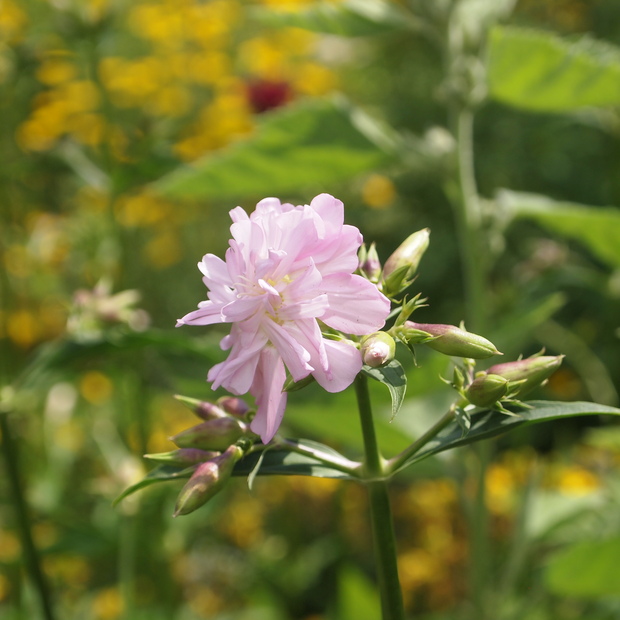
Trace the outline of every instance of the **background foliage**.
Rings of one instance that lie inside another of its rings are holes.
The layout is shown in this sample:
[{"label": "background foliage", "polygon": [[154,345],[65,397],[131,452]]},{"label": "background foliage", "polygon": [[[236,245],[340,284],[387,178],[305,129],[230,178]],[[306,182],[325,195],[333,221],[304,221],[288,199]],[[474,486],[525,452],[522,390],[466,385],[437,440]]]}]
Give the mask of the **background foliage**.
[{"label": "background foliage", "polygon": [[[550,354],[566,353],[565,365],[537,396],[618,405],[620,285],[619,134],[620,10],[614,0],[496,1],[300,2],[293,13],[272,1],[3,0],[0,4],[0,202],[0,378],[18,448],[24,486],[60,618],[374,619],[378,616],[364,492],[347,482],[292,477],[259,479],[250,494],[241,478],[198,513],[171,522],[176,483],[139,493],[113,509],[111,500],[148,471],[140,454],[170,450],[169,436],[194,423],[191,413],[170,396],[176,392],[211,399],[205,373],[220,357],[217,329],[176,331],[171,326],[205,295],[194,264],[207,251],[222,255],[228,240],[228,210],[240,203],[247,210],[267,194],[302,203],[324,190],[345,200],[348,222],[359,226],[384,259],[409,232],[429,226],[433,235],[415,287],[431,300],[418,319],[482,329],[509,356],[528,355],[545,346]],[[401,573],[408,609],[415,618],[619,618],[618,580],[608,568],[617,551],[620,435],[608,421],[575,421],[536,427],[451,456],[433,457],[398,479],[394,489]],[[445,409],[448,397],[438,376],[451,372],[440,356],[420,353],[417,368],[407,367],[410,389],[403,408],[392,424],[385,388],[376,385],[380,441],[389,455],[402,449]],[[461,255],[463,226],[456,210],[462,141],[455,119],[459,108],[475,109],[473,148],[481,218],[474,233],[481,237],[484,305],[473,314]],[[329,396],[311,387],[291,395],[286,421],[290,434],[337,441],[335,447],[357,455],[361,442],[351,393]],[[0,480],[0,613],[9,619],[38,614],[31,584],[24,574],[16,515],[4,474]],[[112,294],[130,289],[141,292],[114,298]]]}]

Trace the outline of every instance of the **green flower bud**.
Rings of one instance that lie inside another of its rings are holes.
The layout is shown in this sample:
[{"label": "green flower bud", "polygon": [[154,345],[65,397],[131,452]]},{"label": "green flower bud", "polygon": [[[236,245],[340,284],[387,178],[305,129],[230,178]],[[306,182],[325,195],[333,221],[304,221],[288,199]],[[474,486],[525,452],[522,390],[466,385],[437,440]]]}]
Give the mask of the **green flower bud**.
[{"label": "green flower bud", "polygon": [[384,293],[388,296],[395,295],[401,292],[411,283],[412,279],[416,272],[421,259],[429,244],[430,229],[426,228],[414,233],[407,238],[388,259],[384,266],[382,276],[383,283],[382,288]]},{"label": "green flower bud", "polygon": [[363,363],[373,368],[382,366],[388,363],[394,358],[395,352],[395,341],[388,333],[379,331],[371,334],[363,338],[361,342],[361,351]]},{"label": "green flower bud", "polygon": [[507,394],[509,386],[509,381],[499,375],[486,373],[475,378],[473,382],[466,388],[465,395],[469,402],[480,407],[487,407],[502,399]]},{"label": "green flower bud", "polygon": [[188,429],[172,437],[171,440],[180,448],[198,448],[204,450],[209,450],[222,451],[232,444],[238,439],[247,433],[248,429],[244,423],[234,418],[228,416],[221,418],[211,419]]},{"label": "green flower bud", "polygon": [[411,329],[426,333],[434,337],[434,338],[423,343],[431,348],[446,355],[468,358],[481,359],[501,354],[490,341],[478,335],[466,331],[456,326],[439,324],[421,324],[406,320],[404,324],[405,329]]},{"label": "green flower bud", "polygon": [[232,445],[224,453],[206,462],[200,464],[179,494],[175,508],[174,517],[191,513],[203,505],[222,489],[232,474],[235,464],[243,455],[243,451],[240,447]]},{"label": "green flower bud", "polygon": [[369,249],[363,255],[360,259],[360,270],[371,282],[376,283],[379,281],[382,269],[379,257],[376,248],[375,243],[372,243]]},{"label": "green flower bud", "polygon": [[201,463],[218,456],[220,452],[212,451],[207,451],[196,448],[182,448],[170,452],[153,454],[144,454],[144,458],[154,461],[181,466],[189,466]]},{"label": "green flower bud", "polygon": [[514,381],[516,389],[512,395],[521,397],[542,384],[550,377],[561,364],[565,355],[558,356],[536,356],[511,362],[504,363],[495,365],[488,369],[486,373],[499,375],[508,380],[512,384]]}]

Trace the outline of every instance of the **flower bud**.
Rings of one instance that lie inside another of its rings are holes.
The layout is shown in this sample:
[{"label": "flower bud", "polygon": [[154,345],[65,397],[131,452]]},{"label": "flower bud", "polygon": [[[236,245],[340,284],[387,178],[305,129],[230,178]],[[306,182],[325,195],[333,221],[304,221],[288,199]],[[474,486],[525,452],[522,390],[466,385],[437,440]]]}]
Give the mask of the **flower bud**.
[{"label": "flower bud", "polygon": [[189,514],[203,505],[223,488],[233,472],[234,465],[243,455],[243,451],[240,447],[233,445],[228,447],[223,454],[199,465],[178,496],[173,517]]},{"label": "flower bud", "polygon": [[361,351],[363,363],[373,368],[382,366],[388,363],[394,358],[395,350],[395,341],[388,333],[379,331],[371,334],[362,339],[361,344]]},{"label": "flower bud", "polygon": [[204,420],[210,420],[218,418],[223,418],[227,417],[227,413],[222,407],[207,401],[203,401],[179,395],[175,395],[175,398],[187,406],[199,417]]},{"label": "flower bud", "polygon": [[480,407],[487,407],[500,400],[508,393],[509,381],[505,378],[495,374],[486,374],[486,373],[475,378],[473,382],[466,388],[465,395],[469,402]]},{"label": "flower bud", "polygon": [[171,440],[180,448],[198,448],[204,450],[208,450],[223,451],[241,437],[247,432],[247,426],[242,422],[229,416],[221,418],[211,419],[188,429],[172,437]]},{"label": "flower bud", "polygon": [[561,364],[564,357],[562,354],[558,356],[536,356],[511,362],[504,363],[495,365],[488,369],[486,373],[499,375],[505,378],[512,384],[513,382],[517,383],[514,395],[521,397],[545,382]]},{"label": "flower bud", "polygon": [[407,238],[388,259],[384,265],[382,277],[383,279],[383,290],[386,295],[397,294],[409,285],[417,270],[420,261],[429,244],[430,229],[426,228],[414,233]]},{"label": "flower bud", "polygon": [[207,451],[196,448],[182,448],[170,452],[153,454],[144,454],[144,458],[154,461],[181,466],[189,466],[204,462],[219,455],[219,452],[213,451]]},{"label": "flower bud", "polygon": [[502,355],[490,341],[476,334],[471,333],[452,325],[434,324],[421,324],[406,320],[404,324],[405,329],[411,329],[429,333],[434,338],[423,343],[431,348],[446,355],[469,358],[482,359],[495,355]]},{"label": "flower bud", "polygon": [[246,402],[239,398],[234,396],[225,396],[220,398],[216,401],[216,405],[224,410],[226,414],[241,418],[244,418],[250,409]]},{"label": "flower bud", "polygon": [[370,247],[361,258],[360,263],[360,270],[371,282],[376,283],[379,281],[382,269],[378,254],[376,248],[375,243],[372,243]]}]

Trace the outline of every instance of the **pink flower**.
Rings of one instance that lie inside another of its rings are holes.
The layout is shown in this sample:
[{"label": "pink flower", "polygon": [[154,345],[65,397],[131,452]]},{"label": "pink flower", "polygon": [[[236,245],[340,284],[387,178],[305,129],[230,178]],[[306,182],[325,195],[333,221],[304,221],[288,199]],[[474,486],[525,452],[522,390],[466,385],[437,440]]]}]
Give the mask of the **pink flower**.
[{"label": "pink flower", "polygon": [[209,292],[197,310],[188,314],[177,322],[177,326],[185,324],[204,325],[224,322],[232,324],[231,332],[221,340],[221,349],[230,351],[228,358],[211,369],[207,376],[214,390],[221,386],[237,396],[249,392],[256,398],[257,412],[250,428],[266,443],[272,439],[280,424],[286,404],[286,394],[282,392],[287,369],[294,380],[298,381],[312,374],[318,383],[329,392],[339,392],[350,385],[363,366],[360,350],[348,340],[323,338],[319,321],[330,328],[347,334],[364,335],[382,328],[389,312],[389,301],[371,282],[353,273],[358,267],[357,251],[363,240],[358,228],[344,224],[344,208],[342,202],[327,194],[320,194],[309,205],[297,206],[282,204],[275,197],[262,200],[250,216],[240,207],[231,210],[231,240],[224,261],[212,254],[206,254],[198,265]]}]

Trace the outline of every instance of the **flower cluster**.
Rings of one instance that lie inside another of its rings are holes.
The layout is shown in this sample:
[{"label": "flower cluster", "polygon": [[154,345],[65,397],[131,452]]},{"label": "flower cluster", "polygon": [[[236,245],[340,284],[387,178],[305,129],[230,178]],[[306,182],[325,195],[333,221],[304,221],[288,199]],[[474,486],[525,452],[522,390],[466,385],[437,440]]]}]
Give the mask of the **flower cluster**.
[{"label": "flower cluster", "polygon": [[223,387],[233,394],[251,393],[256,398],[257,412],[251,427],[265,443],[271,440],[279,427],[286,403],[286,395],[283,391],[287,369],[294,381],[299,381],[311,375],[328,392],[338,392],[349,386],[363,366],[359,348],[339,334],[323,335],[322,325],[345,334],[364,335],[382,328],[389,313],[390,303],[374,284],[353,272],[358,268],[358,250],[363,240],[358,228],[344,224],[344,204],[329,194],[320,194],[308,205],[283,204],[276,198],[263,199],[249,217],[240,206],[231,211],[232,239],[224,260],[207,253],[198,265],[209,291],[207,300],[199,303],[199,309],[184,316],[177,324],[205,325],[219,323],[232,323],[231,332],[221,342],[222,349],[231,351],[227,360],[213,367],[207,376],[214,388]]}]

